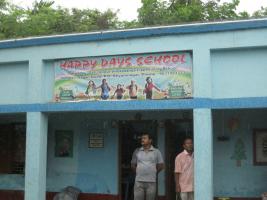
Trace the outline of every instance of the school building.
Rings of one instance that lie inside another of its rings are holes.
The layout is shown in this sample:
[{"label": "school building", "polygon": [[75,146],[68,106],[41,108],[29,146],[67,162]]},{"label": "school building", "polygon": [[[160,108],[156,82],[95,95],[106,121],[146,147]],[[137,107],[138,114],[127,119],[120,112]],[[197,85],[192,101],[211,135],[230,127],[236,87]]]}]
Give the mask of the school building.
[{"label": "school building", "polygon": [[[100,32],[39,37],[0,41],[0,199],[33,200],[52,200],[54,195],[67,186],[75,186],[82,191],[80,200],[131,200],[134,177],[130,169],[130,162],[133,151],[139,144],[140,134],[145,131],[152,134],[154,144],[163,153],[166,168],[158,176],[158,200],[173,200],[175,195],[173,172],[175,156],[182,150],[182,140],[187,136],[194,136],[195,192],[195,200],[209,200],[222,198],[234,200],[260,200],[262,194],[267,191],[267,19],[248,20],[180,25]],[[137,99],[131,98],[130,84],[133,79],[139,84],[136,90]],[[149,77],[153,79],[153,84],[148,82]],[[89,79],[95,80],[90,87]]]}]

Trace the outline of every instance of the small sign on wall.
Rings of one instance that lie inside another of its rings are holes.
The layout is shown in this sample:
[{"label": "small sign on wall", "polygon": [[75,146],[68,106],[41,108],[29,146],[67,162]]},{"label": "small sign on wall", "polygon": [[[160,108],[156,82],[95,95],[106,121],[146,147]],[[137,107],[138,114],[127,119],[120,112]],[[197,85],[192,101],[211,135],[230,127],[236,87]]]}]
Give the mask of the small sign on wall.
[{"label": "small sign on wall", "polygon": [[90,148],[104,148],[104,136],[103,132],[96,132],[92,133],[89,133],[89,137],[88,146]]},{"label": "small sign on wall", "polygon": [[253,147],[254,153],[253,151],[254,157],[254,165],[267,165],[267,129],[254,129],[253,142]]}]

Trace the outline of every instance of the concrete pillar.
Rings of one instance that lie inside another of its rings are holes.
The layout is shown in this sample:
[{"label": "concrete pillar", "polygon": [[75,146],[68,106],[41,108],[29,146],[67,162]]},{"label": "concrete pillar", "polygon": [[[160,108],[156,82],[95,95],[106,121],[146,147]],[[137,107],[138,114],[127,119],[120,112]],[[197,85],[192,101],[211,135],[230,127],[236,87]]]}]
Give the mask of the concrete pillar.
[{"label": "concrete pillar", "polygon": [[210,49],[198,48],[193,50],[193,94],[194,98],[211,98],[212,96],[212,79],[211,75],[212,73],[211,66]]},{"label": "concrete pillar", "polygon": [[195,200],[213,200],[213,145],[212,122],[212,115],[210,109],[195,109],[193,117],[194,117],[194,170]]},{"label": "concrete pillar", "polygon": [[[158,129],[157,134],[158,132],[157,139],[157,145],[162,155],[164,160],[165,160],[165,129],[160,127],[158,127]],[[166,183],[166,179],[165,174],[166,176],[165,170],[164,170],[160,172],[158,178],[158,196],[165,196],[166,194],[165,187]]]},{"label": "concrete pillar", "polygon": [[48,120],[46,114],[38,112],[31,112],[27,114],[27,123],[26,146],[26,151],[25,184],[25,200],[46,200],[46,177],[47,155],[47,130]]},{"label": "concrete pillar", "polygon": [[40,59],[37,55],[33,55],[33,56],[29,61],[29,73],[28,86],[29,90],[28,91],[29,93],[28,98],[28,102],[31,103],[42,103],[44,99],[44,64],[41,58]]},{"label": "concrete pillar", "polygon": [[[194,109],[193,113],[194,127],[194,145],[195,151],[194,158],[195,160],[194,165],[195,169],[194,173],[195,179],[194,187],[195,191],[195,200],[213,200],[213,146],[212,123],[212,113],[210,108],[205,108],[201,109]],[[212,76],[211,61],[210,50],[200,46],[193,50],[193,84],[194,98],[212,98]]]}]

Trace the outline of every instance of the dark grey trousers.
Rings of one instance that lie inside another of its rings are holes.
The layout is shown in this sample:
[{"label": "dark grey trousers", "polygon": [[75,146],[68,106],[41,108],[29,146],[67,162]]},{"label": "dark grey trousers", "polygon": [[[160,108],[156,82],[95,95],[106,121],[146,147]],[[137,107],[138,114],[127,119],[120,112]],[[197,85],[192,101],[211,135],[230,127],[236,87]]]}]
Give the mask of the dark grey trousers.
[{"label": "dark grey trousers", "polygon": [[156,194],[156,186],[157,186],[156,182],[140,182],[136,181],[134,187],[134,200],[142,200],[146,199],[147,200],[155,200]]}]

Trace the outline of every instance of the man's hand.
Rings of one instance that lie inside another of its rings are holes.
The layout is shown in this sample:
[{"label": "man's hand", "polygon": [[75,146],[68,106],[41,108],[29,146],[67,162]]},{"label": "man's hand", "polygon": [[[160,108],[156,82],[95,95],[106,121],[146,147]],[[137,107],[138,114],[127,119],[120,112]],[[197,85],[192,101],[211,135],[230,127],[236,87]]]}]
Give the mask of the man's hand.
[{"label": "man's hand", "polygon": [[157,169],[157,173],[158,173],[164,169],[164,164],[163,163],[159,163],[159,165],[158,163],[156,167]]},{"label": "man's hand", "polygon": [[137,168],[136,164],[133,164],[132,162],[131,167],[132,170],[135,174],[136,172],[136,166]]},{"label": "man's hand", "polygon": [[181,192],[181,190],[179,182],[179,173],[175,173],[175,179],[176,187],[176,191],[177,193]]},{"label": "man's hand", "polygon": [[176,191],[177,193],[181,192],[181,189],[179,184],[176,184]]}]

